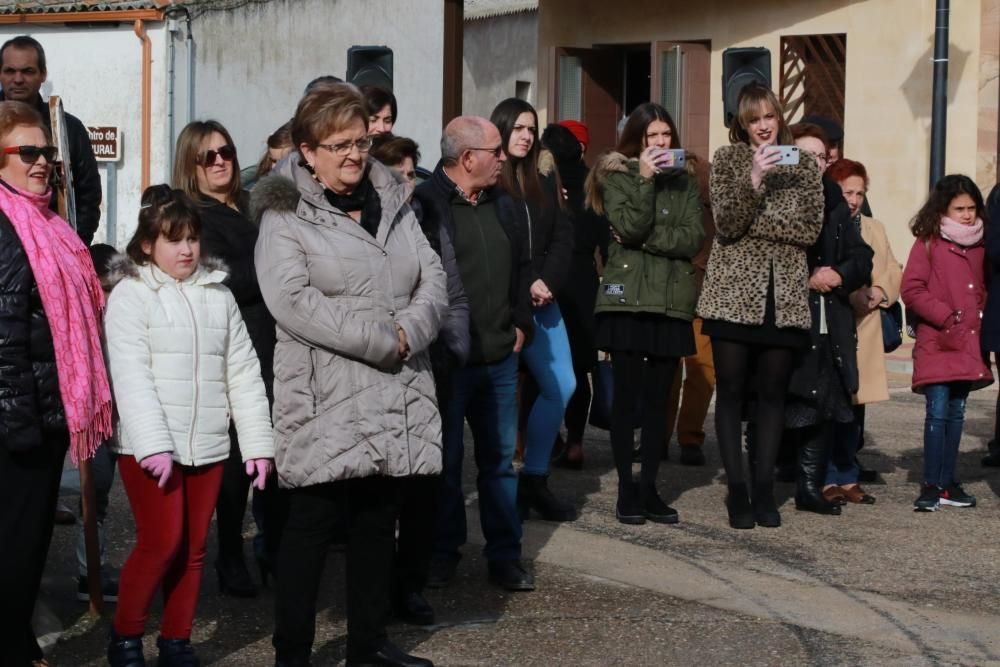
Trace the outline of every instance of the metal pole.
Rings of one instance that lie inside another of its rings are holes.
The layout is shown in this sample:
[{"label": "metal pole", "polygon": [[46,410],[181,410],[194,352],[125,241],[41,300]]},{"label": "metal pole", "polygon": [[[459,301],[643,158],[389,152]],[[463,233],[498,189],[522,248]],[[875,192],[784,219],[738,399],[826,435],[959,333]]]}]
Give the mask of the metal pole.
[{"label": "metal pole", "polygon": [[116,214],[117,202],[117,162],[106,162],[106,169],[106,240],[107,244],[117,248]]},{"label": "metal pole", "polygon": [[930,185],[931,189],[944,176],[947,121],[947,103],[949,23],[949,0],[936,0],[936,12],[933,69],[933,81],[930,174]]}]

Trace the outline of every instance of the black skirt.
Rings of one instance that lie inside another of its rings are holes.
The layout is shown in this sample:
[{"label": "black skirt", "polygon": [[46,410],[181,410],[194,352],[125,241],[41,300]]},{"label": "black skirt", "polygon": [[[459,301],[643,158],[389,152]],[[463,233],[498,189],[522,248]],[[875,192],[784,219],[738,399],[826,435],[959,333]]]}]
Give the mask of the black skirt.
[{"label": "black skirt", "polygon": [[765,308],[764,320],[761,325],[751,325],[705,318],[701,333],[711,338],[752,345],[801,349],[810,346],[810,338],[808,330],[791,327],[777,327],[776,316],[773,274],[769,282]]},{"label": "black skirt", "polygon": [[596,345],[599,350],[610,352],[637,352],[649,357],[666,358],[678,358],[694,354],[696,350],[692,322],[657,314],[637,312],[610,312],[596,315]]}]

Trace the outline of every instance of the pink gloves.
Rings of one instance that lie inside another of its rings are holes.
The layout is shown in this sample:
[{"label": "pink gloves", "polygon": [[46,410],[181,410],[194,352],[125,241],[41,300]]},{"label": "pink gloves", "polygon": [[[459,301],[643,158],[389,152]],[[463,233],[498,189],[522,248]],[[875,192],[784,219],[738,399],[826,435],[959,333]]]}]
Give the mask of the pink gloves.
[{"label": "pink gloves", "polygon": [[247,475],[253,478],[252,485],[255,489],[264,490],[267,478],[274,469],[273,459],[265,458],[248,459],[245,464],[245,470]]},{"label": "pink gloves", "polygon": [[171,454],[167,452],[162,452],[145,457],[139,461],[140,467],[158,479],[158,487],[162,489],[166,484],[171,474],[173,465]]}]

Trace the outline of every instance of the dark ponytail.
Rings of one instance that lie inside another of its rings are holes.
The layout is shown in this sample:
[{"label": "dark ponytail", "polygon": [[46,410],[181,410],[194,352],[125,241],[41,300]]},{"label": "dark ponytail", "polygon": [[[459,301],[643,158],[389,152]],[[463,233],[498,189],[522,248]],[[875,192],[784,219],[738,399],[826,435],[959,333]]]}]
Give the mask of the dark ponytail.
[{"label": "dark ponytail", "polygon": [[188,236],[199,238],[201,230],[201,222],[195,206],[189,197],[182,191],[165,184],[149,186],[142,194],[137,228],[126,248],[126,254],[138,264],[147,264],[151,257],[142,248],[144,243],[154,244],[159,237],[163,236],[172,241],[180,240]]}]

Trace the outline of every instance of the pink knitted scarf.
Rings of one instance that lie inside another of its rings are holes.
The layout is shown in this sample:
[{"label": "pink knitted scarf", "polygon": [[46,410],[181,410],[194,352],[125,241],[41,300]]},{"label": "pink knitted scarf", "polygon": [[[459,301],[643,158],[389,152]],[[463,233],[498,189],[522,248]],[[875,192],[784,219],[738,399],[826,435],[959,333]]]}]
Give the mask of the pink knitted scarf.
[{"label": "pink knitted scarf", "polygon": [[958,222],[947,216],[941,216],[940,225],[940,233],[942,237],[964,247],[970,247],[977,244],[982,240],[984,231],[984,224],[982,219],[978,218],[974,223],[967,225]]},{"label": "pink knitted scarf", "polygon": [[112,399],[101,344],[101,315],[104,305],[104,295],[87,248],[71,227],[49,208],[50,192],[35,195],[0,180],[0,209],[11,222],[24,248],[39,291],[52,336],[60,391],[70,437],[70,452],[73,463],[92,457],[97,446],[112,435]]}]

